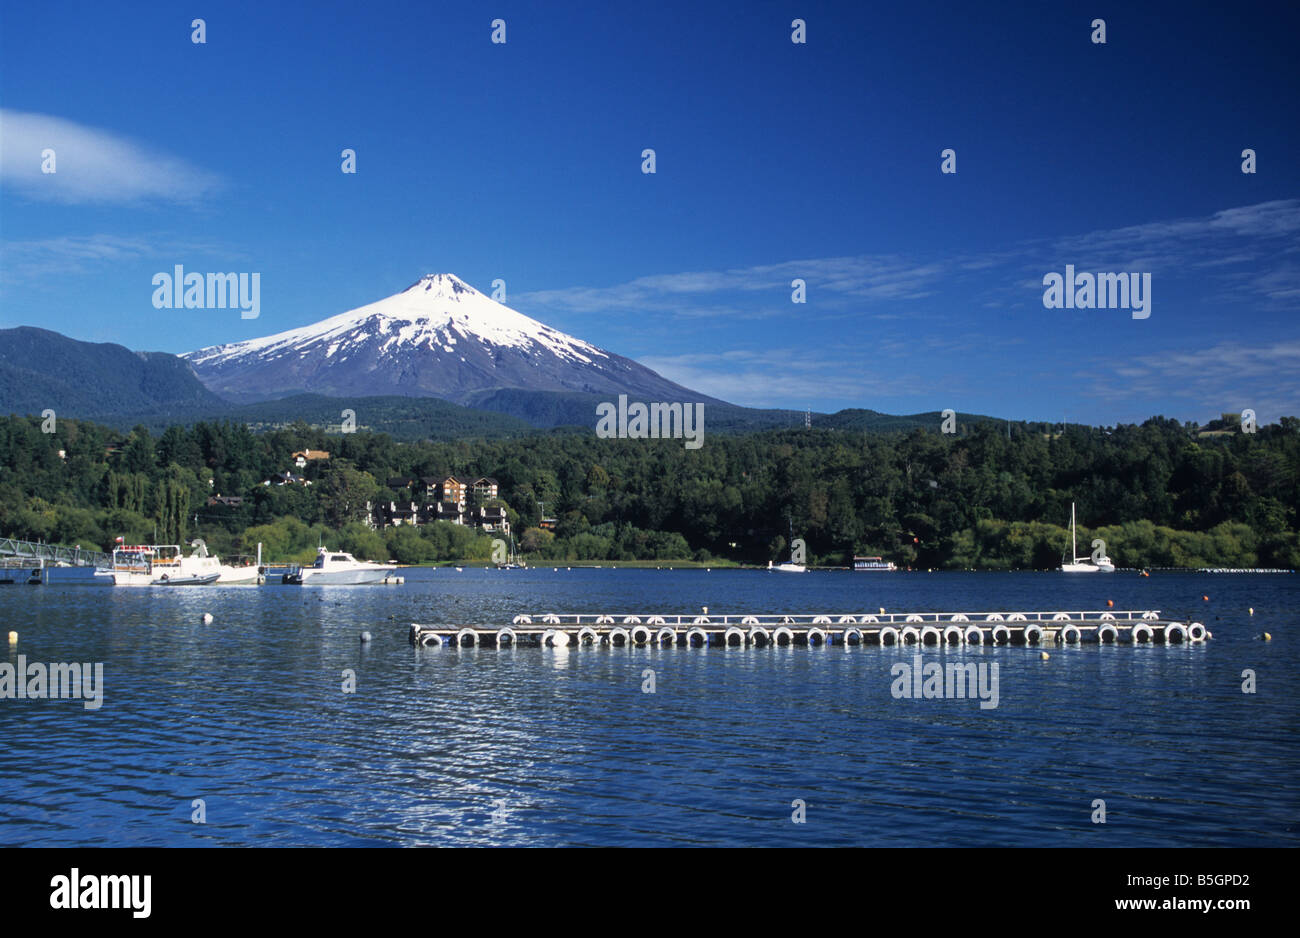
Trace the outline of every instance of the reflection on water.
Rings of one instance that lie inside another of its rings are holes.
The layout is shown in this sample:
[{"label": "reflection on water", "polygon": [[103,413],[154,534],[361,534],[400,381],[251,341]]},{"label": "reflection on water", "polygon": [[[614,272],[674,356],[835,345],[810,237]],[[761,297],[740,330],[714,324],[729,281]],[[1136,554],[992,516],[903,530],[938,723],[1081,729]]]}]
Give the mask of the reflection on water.
[{"label": "reflection on water", "polygon": [[[140,590],[81,587],[0,587],[0,631],[21,633],[0,661],[103,661],[105,705],[88,712],[77,701],[0,700],[0,844],[290,844],[1133,845],[1296,844],[1299,760],[1295,736],[1300,579],[1282,576],[1065,578],[1048,574],[862,574],[819,572],[790,578],[759,571],[545,570],[409,571],[406,586]],[[916,654],[913,648],[411,648],[409,622],[507,623],[515,614],[757,612],[959,611],[1104,608],[1108,598],[1119,608],[1154,609],[1208,623],[1216,640],[1203,646],[1089,646],[1054,649],[1046,662],[1032,649],[987,646],[922,652],[925,657],[999,664],[999,706],[981,711],[976,700],[895,700],[889,667]],[[1261,674],[1257,695],[1240,693],[1245,667]],[[1089,821],[1096,797],[1107,801],[1108,824]],[[793,799],[805,800],[807,824],[790,823]],[[190,823],[195,798],[206,801],[207,824]],[[342,693],[347,670],[355,673],[355,694]]]}]

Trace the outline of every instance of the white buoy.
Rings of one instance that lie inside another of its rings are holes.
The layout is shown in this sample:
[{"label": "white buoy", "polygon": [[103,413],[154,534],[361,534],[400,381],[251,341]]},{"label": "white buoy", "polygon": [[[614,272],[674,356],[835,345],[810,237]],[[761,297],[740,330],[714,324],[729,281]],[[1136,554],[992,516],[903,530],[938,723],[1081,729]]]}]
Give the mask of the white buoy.
[{"label": "white buoy", "polygon": [[371,633],[368,631],[364,631],[360,633],[360,642],[364,644],[365,643],[369,643],[372,639]]},{"label": "white buoy", "polygon": [[566,647],[569,645],[570,641],[568,633],[563,631],[556,631],[552,639],[552,643],[553,647]]},{"label": "white buoy", "polygon": [[1253,607],[1249,607],[1248,611],[1251,616],[1253,616],[1254,612]]},{"label": "white buoy", "polygon": [[708,613],[708,607],[706,606],[702,606],[702,610],[703,614],[707,615]]},{"label": "white buoy", "polygon": [[214,617],[209,613],[204,613],[201,618],[202,624],[210,624],[214,621]]}]

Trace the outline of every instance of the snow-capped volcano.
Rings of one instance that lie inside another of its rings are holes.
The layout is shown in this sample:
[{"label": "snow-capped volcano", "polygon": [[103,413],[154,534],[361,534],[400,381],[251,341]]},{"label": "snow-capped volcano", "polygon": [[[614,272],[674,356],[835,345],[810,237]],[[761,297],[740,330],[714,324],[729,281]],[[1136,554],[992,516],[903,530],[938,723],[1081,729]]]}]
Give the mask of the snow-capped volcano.
[{"label": "snow-capped volcano", "polygon": [[533,390],[639,394],[657,400],[701,399],[645,367],[552,328],[491,299],[451,274],[428,274],[401,293],[309,325],[262,338],[205,348],[185,355],[206,387],[233,400],[256,400],[303,392],[343,396],[401,395],[438,397],[463,403],[477,392],[509,388]]}]

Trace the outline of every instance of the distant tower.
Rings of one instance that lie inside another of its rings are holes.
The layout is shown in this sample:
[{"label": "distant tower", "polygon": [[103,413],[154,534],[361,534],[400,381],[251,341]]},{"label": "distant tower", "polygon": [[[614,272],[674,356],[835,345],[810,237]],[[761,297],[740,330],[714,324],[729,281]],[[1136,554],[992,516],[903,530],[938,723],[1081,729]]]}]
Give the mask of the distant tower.
[{"label": "distant tower", "polygon": [[811,428],[811,411],[809,408],[805,413],[805,428]]}]

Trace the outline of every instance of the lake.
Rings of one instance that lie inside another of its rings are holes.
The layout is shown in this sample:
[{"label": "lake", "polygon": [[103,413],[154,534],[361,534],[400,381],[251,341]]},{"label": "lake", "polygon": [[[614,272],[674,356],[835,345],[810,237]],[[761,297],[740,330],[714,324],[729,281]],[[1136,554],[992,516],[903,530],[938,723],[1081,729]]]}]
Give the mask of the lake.
[{"label": "lake", "polygon": [[[751,570],[545,569],[408,569],[402,586],[130,589],[68,586],[0,586],[0,632],[20,632],[0,662],[103,662],[103,704],[88,710],[80,700],[0,699],[0,845],[364,845],[1061,846],[1298,845],[1300,811],[1299,680],[1300,577],[1293,575],[811,572],[796,576]],[[915,650],[872,646],[728,648],[412,648],[407,639],[410,622],[507,623],[517,613],[739,613],[1105,609],[1107,602],[1206,623],[1215,637],[1204,645],[1051,647],[979,647],[923,651],[924,659],[998,664],[998,706],[984,709],[973,699],[896,699],[890,667],[911,661]],[[1242,693],[1244,669],[1255,672],[1256,694]],[[355,675],[355,692],[344,693],[345,670]]]}]

